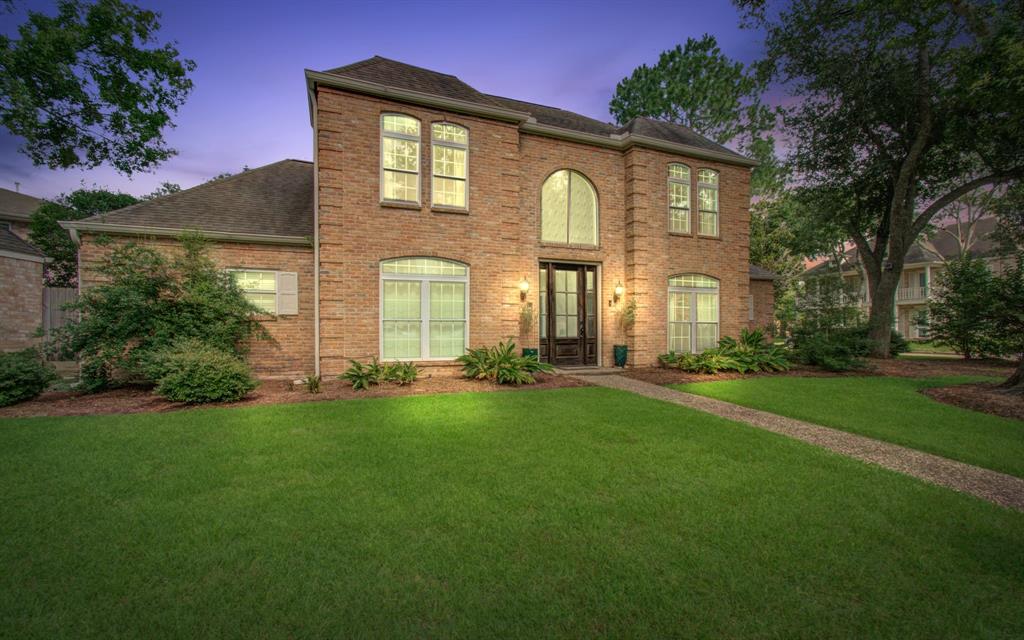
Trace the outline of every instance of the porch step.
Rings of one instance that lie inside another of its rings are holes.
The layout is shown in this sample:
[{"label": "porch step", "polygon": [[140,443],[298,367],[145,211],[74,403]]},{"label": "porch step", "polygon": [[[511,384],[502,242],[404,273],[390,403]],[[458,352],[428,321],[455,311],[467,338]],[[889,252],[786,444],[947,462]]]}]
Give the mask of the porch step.
[{"label": "porch step", "polygon": [[561,375],[584,376],[591,376],[614,375],[621,374],[623,370],[621,368],[613,367],[582,366],[578,367],[563,367],[555,367],[555,373]]}]

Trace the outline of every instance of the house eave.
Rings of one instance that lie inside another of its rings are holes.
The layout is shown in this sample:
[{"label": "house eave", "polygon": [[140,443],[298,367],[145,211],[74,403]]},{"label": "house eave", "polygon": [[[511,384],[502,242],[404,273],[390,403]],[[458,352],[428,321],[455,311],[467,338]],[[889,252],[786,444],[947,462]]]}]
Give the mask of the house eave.
[{"label": "house eave", "polygon": [[197,233],[210,240],[225,242],[301,246],[308,247],[312,246],[312,239],[306,236],[292,236],[227,232],[196,229],[168,228],[146,226],[126,225],[81,221],[61,221],[60,226],[72,233],[73,240],[78,241],[77,235],[81,232],[106,233],[116,235],[123,235],[180,238],[182,234],[192,232]]},{"label": "house eave", "polygon": [[16,251],[12,251],[0,249],[0,257],[8,258],[32,262],[43,263],[47,263],[51,261],[51,259],[47,257],[23,253]]}]

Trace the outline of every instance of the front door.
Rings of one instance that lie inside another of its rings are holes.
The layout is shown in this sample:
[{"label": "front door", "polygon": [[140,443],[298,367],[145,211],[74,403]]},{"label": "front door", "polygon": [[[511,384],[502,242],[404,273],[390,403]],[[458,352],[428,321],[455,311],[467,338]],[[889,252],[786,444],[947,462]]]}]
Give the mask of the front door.
[{"label": "front door", "polygon": [[540,360],[559,366],[597,365],[597,287],[596,266],[552,263],[540,263]]}]

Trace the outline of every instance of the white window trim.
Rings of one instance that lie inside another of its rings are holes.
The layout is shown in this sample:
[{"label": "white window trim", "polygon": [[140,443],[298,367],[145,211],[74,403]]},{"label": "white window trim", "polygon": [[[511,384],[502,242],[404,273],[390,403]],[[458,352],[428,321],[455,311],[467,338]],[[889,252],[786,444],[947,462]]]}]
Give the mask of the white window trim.
[{"label": "white window trim", "polygon": [[[705,167],[697,169],[698,209],[698,216],[696,230],[698,236],[709,237],[720,237],[720,223],[721,193],[720,189],[721,175],[719,171]],[[703,209],[701,205],[700,190],[703,188],[714,189],[717,193],[716,201],[717,209],[712,211]],[[715,234],[706,234],[701,232],[701,224],[700,213],[713,213],[715,221]],[[713,172],[716,176],[716,183],[700,182],[700,171],[708,171]]]},{"label": "white window trim", "polygon": [[[381,203],[414,204],[418,205],[422,204],[422,148],[422,136],[423,130],[422,121],[408,114],[397,112],[382,112],[379,121],[380,140],[379,145],[379,197]],[[415,173],[416,177],[416,201],[390,199],[385,197],[385,182],[384,178],[386,171],[392,171],[409,175],[415,172],[396,169],[384,169],[384,142],[385,138],[401,139],[417,143],[418,169]],[[410,118],[418,122],[420,131],[419,137],[398,132],[385,132],[384,125],[384,116],[400,116]]]},{"label": "white window trim", "polygon": [[274,290],[241,289],[243,293],[249,293],[274,294],[274,312],[269,312],[264,311],[261,313],[268,313],[277,317],[280,306],[279,301],[279,277],[280,271],[271,269],[245,268],[235,268],[226,270],[230,273],[272,273],[274,277]]},{"label": "white window trim", "polygon": [[[712,324],[698,321],[698,310],[696,294],[703,294],[714,293],[718,299],[717,303],[718,319],[715,324],[716,330],[716,346],[721,337],[721,282],[715,279],[720,285],[714,288],[700,287],[687,287],[669,286],[666,301],[666,342],[667,350],[671,352],[671,326],[673,322],[671,318],[672,309],[668,299],[672,293],[682,293],[690,296],[690,305],[692,312],[692,320],[681,323],[677,322],[674,324],[690,324],[690,353],[703,353],[697,350],[697,325],[702,324]],[[690,275],[688,274],[675,274],[679,275]]]},{"label": "white window trim", "polygon": [[[431,173],[431,207],[436,208],[460,211],[468,211],[470,194],[469,188],[470,164],[470,157],[469,142],[470,132],[467,127],[448,121],[436,121],[431,123],[431,151],[430,155]],[[433,152],[433,146],[447,147],[464,150],[466,173],[465,178],[461,178],[437,174],[434,169]],[[434,201],[435,192],[433,180],[435,177],[463,181],[465,185],[465,202],[464,206],[451,205],[438,203]],[[447,141],[435,141],[433,135],[433,124],[451,125],[459,128],[466,132],[466,144]]]},{"label": "white window trim", "polygon": [[[668,191],[666,195],[668,216],[668,229],[671,234],[684,235],[692,235],[693,230],[692,203],[692,169],[687,165],[683,163],[673,162],[668,165]],[[672,214],[674,210],[683,210],[683,209],[672,206],[671,193],[671,184],[678,184],[685,185],[688,190],[688,202],[689,206],[685,209],[687,216],[687,225],[684,231],[673,230],[672,225]],[[671,171],[673,165],[685,167],[690,178],[686,179],[672,176]]]},{"label": "white window trim", "polygon": [[383,362],[402,362],[410,359],[384,357],[384,284],[385,280],[410,281],[420,281],[420,294],[420,357],[411,359],[416,362],[423,361],[454,361],[458,356],[429,357],[422,355],[429,353],[429,341],[430,305],[429,286],[430,282],[457,282],[465,284],[464,312],[465,316],[464,349],[468,348],[470,337],[470,270],[469,266],[457,261],[440,258],[435,259],[458,263],[466,268],[465,276],[396,273],[383,273],[383,264],[392,259],[381,261],[380,268],[378,327],[379,333],[379,359]]},{"label": "white window trim", "polygon": [[[601,248],[601,234],[600,230],[601,210],[600,200],[597,188],[591,180],[581,172],[572,169],[564,168],[550,173],[541,184],[539,217],[540,227],[540,242],[545,245],[574,248],[597,249]],[[543,239],[543,189],[552,176],[561,171],[566,171],[569,175],[566,197],[566,238],[565,242]],[[572,190],[572,177],[574,173],[585,181],[590,186],[594,193],[595,207],[595,240],[593,244],[587,243],[573,243],[568,241],[571,228],[569,218],[571,214]]]}]

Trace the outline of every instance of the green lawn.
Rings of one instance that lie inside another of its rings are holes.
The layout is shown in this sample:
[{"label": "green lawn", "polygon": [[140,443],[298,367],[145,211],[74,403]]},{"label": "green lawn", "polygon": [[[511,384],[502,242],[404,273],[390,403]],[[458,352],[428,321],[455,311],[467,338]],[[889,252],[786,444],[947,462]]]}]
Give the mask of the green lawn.
[{"label": "green lawn", "polygon": [[817,449],[803,443],[687,409],[610,390],[584,389],[416,397],[208,410],[130,416],[0,421],[0,636],[18,638],[586,637],[851,638],[1024,637],[1024,515]]},{"label": "green lawn", "polygon": [[1024,422],[962,409],[935,401],[920,393],[919,389],[986,379],[974,377],[943,377],[919,379],[886,377],[865,377],[819,378],[778,376],[678,385],[674,388],[883,440],[1014,475],[1024,477]]},{"label": "green lawn", "polygon": [[909,341],[909,353],[930,353],[953,354],[953,350],[948,345],[941,345],[937,343],[928,341]]}]

